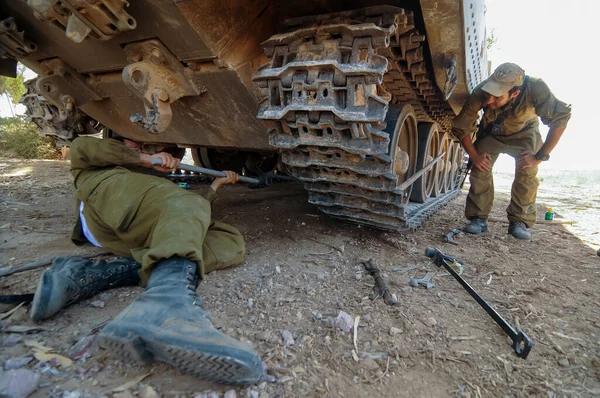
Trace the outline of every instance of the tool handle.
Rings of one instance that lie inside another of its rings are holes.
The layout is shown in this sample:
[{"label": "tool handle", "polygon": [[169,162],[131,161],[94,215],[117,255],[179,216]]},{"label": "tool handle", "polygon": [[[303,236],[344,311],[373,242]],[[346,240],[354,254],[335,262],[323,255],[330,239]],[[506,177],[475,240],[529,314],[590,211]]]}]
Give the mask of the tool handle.
[{"label": "tool handle", "polygon": [[[226,174],[224,172],[185,164],[180,164],[177,169],[199,173],[215,177],[226,177]],[[260,179],[252,178],[244,176],[240,176],[240,181],[245,183],[260,184]],[[161,165],[163,161],[159,158],[152,158],[152,165]]]},{"label": "tool handle", "polygon": [[[451,266],[448,262],[453,262],[458,259],[446,255],[437,249],[431,248],[427,248],[425,254],[429,257],[433,258],[437,266],[442,265],[463,287],[475,300],[495,321],[511,339],[513,343],[513,347],[517,356],[524,359],[526,358],[533,345],[532,341],[522,330],[516,330],[493,308],[472,288],[470,284],[461,277]],[[441,264],[435,261],[441,259]]]}]

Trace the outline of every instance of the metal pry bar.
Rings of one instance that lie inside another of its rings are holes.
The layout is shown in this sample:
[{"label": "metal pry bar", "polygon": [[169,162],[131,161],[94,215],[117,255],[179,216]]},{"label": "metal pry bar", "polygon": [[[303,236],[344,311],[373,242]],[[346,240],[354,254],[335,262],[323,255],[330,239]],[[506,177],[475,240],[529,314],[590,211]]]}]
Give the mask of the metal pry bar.
[{"label": "metal pry bar", "polygon": [[[187,171],[199,173],[215,177],[226,177],[225,173],[221,171],[200,167],[184,164],[180,164],[177,168],[182,170]],[[240,181],[243,182],[253,184],[259,184],[262,182],[258,179],[244,176],[240,176]],[[163,161],[159,158],[152,158],[152,165],[161,165]]]}]

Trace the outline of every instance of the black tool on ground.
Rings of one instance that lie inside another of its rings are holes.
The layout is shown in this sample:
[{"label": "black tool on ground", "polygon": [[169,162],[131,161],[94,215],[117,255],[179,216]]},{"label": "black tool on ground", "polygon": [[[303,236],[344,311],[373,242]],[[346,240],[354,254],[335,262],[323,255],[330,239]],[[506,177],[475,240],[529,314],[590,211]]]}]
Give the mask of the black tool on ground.
[{"label": "black tool on ground", "polygon": [[451,231],[444,235],[444,242],[453,244],[458,245],[458,244],[454,239],[455,236],[463,234],[464,232],[458,229],[452,229]]},{"label": "black tool on ground", "polygon": [[484,309],[508,335],[511,338],[516,355],[521,358],[525,359],[529,353],[533,345],[533,341],[522,331],[514,328],[494,309],[449,265],[455,261],[464,264],[461,260],[452,257],[445,254],[438,249],[432,248],[427,248],[425,252],[426,256],[432,258],[433,262],[438,266],[443,266],[467,291]]}]

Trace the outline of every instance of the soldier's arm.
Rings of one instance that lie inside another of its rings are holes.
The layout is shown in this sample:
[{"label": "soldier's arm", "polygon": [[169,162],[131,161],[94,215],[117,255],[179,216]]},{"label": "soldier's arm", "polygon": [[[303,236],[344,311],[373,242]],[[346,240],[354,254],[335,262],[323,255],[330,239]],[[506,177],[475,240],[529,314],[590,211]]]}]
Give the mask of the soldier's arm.
[{"label": "soldier's arm", "polygon": [[549,155],[558,143],[564,132],[571,115],[571,106],[562,101],[558,100],[553,94],[545,82],[540,79],[534,79],[530,85],[535,109],[537,114],[545,125],[549,126],[549,131],[545,141],[540,151],[545,154]]},{"label": "soldier's arm", "polygon": [[462,108],[459,114],[454,118],[452,126],[452,133],[458,140],[462,142],[464,137],[468,137],[471,138],[478,128],[477,123],[479,119],[479,111],[482,109],[484,101],[484,96],[483,91],[478,88],[476,88],[465,103]]},{"label": "soldier's arm", "polygon": [[232,171],[224,171],[227,177],[218,177],[214,180],[209,188],[200,195],[202,196],[212,204],[216,200],[217,196],[217,192],[221,186],[230,184],[234,184],[238,182],[240,178],[238,174]]},{"label": "soldier's arm", "polygon": [[70,149],[71,165],[71,169],[93,169],[111,166],[139,166],[143,164],[140,158],[140,153],[125,147],[123,143],[119,141],[111,139],[100,139],[92,137],[79,137],[73,141]]},{"label": "soldier's arm", "polygon": [[[110,139],[100,139],[92,137],[79,137],[72,142],[70,153],[71,155],[71,170],[83,169],[87,170],[115,166],[132,167],[141,166],[154,169],[161,172],[170,172],[178,166],[179,160],[167,153],[163,152],[152,154],[148,154],[131,149],[125,146],[121,141]],[[162,163],[159,165],[152,165],[152,158],[160,158]]]},{"label": "soldier's arm", "polygon": [[479,112],[483,106],[485,96],[482,90],[476,88],[470,96],[463,107],[460,112],[453,121],[452,129],[452,133],[456,138],[460,140],[461,144],[469,156],[472,162],[476,168],[482,171],[487,171],[491,170],[491,157],[486,154],[479,154],[475,148],[472,138],[478,127],[477,122],[479,119]]}]

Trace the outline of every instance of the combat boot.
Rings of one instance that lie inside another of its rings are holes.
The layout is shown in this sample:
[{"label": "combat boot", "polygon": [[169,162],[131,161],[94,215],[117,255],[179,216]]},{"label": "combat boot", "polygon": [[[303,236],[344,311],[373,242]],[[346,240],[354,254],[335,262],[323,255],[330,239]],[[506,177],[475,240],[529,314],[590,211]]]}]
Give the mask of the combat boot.
[{"label": "combat boot", "polygon": [[197,264],[182,257],[174,256],[158,262],[152,271],[147,287],[141,295],[101,331],[98,339],[100,346],[115,353],[122,358],[140,361],[155,360],[166,363],[178,368],[182,371],[212,381],[234,385],[254,383],[263,379],[263,366],[261,360],[252,348],[218,331],[212,324],[210,314],[202,308],[200,299],[196,292],[197,276]]},{"label": "combat boot", "polygon": [[90,297],[103,290],[115,287],[137,285],[141,282],[138,272],[140,264],[129,258],[121,258],[111,261],[99,260],[95,262],[75,257],[57,257],[51,267],[44,271],[38,284],[32,303],[30,311],[30,318],[35,321],[40,321],[48,318],[55,314],[61,309],[82,299]]},{"label": "combat boot", "polygon": [[508,234],[510,234],[514,237],[518,239],[529,240],[531,239],[531,233],[527,229],[526,223],[519,221],[509,221]]},{"label": "combat boot", "polygon": [[479,234],[483,232],[486,232],[488,228],[488,223],[486,219],[480,218],[474,218],[472,219],[471,219],[469,224],[463,229],[464,232],[472,234]]}]

